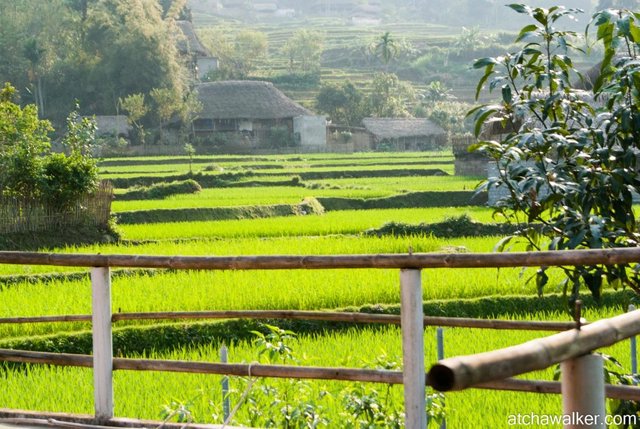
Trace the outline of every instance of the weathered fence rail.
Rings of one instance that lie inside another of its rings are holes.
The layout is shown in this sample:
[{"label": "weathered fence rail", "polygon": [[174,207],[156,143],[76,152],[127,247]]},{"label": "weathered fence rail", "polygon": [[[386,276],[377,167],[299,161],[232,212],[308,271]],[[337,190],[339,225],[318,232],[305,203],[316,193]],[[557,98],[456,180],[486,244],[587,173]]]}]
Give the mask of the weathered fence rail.
[{"label": "weathered fence rail", "polygon": [[[568,363],[575,363],[580,374],[588,374],[585,354],[640,333],[640,311],[634,311],[624,315],[572,329],[574,323],[552,323],[439,318],[424,316],[422,306],[422,269],[583,265],[640,263],[640,248],[623,249],[497,254],[423,254],[397,255],[282,256],[197,257],[165,256],[52,254],[17,252],[0,252],[0,263],[91,267],[92,299],[92,314],[12,318],[0,318],[0,323],[66,322],[91,321],[93,333],[93,355],[74,355],[11,350],[0,350],[0,361],[27,362],[92,367],[94,372],[95,420],[101,422],[113,421],[113,370],[171,371],[266,377],[283,377],[352,380],[404,384],[406,427],[412,429],[426,428],[425,401],[425,385],[430,384],[439,389],[463,389],[468,387],[547,393],[565,392],[573,385],[573,395],[585,391],[598,393],[581,401],[569,401],[565,411],[574,410],[573,405],[585,403],[598,408],[575,408],[582,412],[604,413],[604,395],[621,399],[640,399],[640,389],[635,387],[588,385],[589,377],[578,379]],[[112,324],[117,321],[151,319],[187,319],[191,318],[249,318],[330,320],[343,322],[400,324],[402,332],[403,371],[368,370],[349,368],[297,367],[270,365],[170,361],[114,358],[112,342]],[[123,267],[220,270],[319,269],[400,269],[401,312],[399,316],[329,312],[261,311],[164,312],[156,313],[112,314],[110,267]],[[503,350],[467,357],[445,359],[431,369],[427,378],[424,360],[424,328],[429,325],[502,329],[570,330]],[[561,383],[517,380],[510,377],[561,362],[568,376]],[[601,372],[592,378],[602,381]]]},{"label": "weathered fence rail", "polygon": [[[259,319],[304,320],[335,322],[401,325],[400,315],[345,312],[306,311],[278,310],[259,310],[255,311],[235,310],[227,311],[168,312],[124,313],[117,313],[112,315],[112,322],[138,320],[176,320],[195,319],[199,320],[216,319]],[[523,321],[450,317],[443,317],[423,316],[423,326],[477,328],[503,330],[552,331],[560,331],[572,329],[577,325],[573,322],[533,321]],[[0,318],[0,324],[47,323],[82,322],[89,322],[93,319],[91,315],[53,315],[51,316],[23,317]]]}]

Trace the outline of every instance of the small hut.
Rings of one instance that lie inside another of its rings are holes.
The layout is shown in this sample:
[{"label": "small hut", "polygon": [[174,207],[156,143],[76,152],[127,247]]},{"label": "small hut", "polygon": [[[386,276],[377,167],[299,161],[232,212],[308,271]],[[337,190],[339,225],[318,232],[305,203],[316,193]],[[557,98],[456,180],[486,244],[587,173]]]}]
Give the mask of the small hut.
[{"label": "small hut", "polygon": [[[199,118],[194,121],[194,130],[197,136],[205,139],[219,137],[224,134],[224,140],[236,143],[243,142],[247,147],[269,146],[270,140],[276,132],[292,142],[299,142],[304,136],[294,136],[294,118],[305,117],[315,117],[312,112],[291,100],[271,83],[260,81],[219,81],[199,84],[195,88],[199,101],[202,105],[202,109],[199,114]],[[321,134],[324,136],[324,127]]]},{"label": "small hut", "polygon": [[447,134],[442,128],[430,120],[425,118],[365,118],[362,122],[365,129],[372,135],[374,144],[376,149],[387,147],[392,150],[401,151],[416,151],[433,150],[444,147],[447,142]]}]

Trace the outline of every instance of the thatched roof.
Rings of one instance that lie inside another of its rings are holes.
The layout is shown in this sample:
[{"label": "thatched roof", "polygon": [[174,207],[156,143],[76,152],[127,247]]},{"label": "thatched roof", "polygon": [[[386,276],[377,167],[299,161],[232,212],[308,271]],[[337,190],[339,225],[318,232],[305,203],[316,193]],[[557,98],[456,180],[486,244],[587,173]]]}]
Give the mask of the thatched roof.
[{"label": "thatched roof", "polygon": [[364,127],[375,136],[382,139],[387,138],[394,138],[424,136],[442,135],[446,133],[442,128],[428,119],[422,118],[365,118],[362,122]]},{"label": "thatched roof", "polygon": [[183,21],[176,21],[176,24],[184,37],[179,37],[177,44],[178,50],[183,54],[194,54],[201,57],[212,57],[211,53],[203,46],[199,39],[191,22],[182,20]]},{"label": "thatched roof", "polygon": [[198,99],[202,105],[202,109],[199,115],[202,118],[225,119],[275,119],[292,118],[297,116],[314,115],[310,111],[291,100],[269,82],[257,81],[220,81],[198,84],[195,89],[198,95]]}]

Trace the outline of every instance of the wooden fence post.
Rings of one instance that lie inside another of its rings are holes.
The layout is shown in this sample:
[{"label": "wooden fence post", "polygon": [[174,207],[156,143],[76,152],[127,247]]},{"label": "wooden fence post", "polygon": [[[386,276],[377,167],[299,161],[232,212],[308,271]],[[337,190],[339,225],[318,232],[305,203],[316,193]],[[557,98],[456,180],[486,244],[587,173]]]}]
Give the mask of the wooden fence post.
[{"label": "wooden fence post", "polygon": [[605,429],[606,412],[605,407],[605,391],[603,365],[602,356],[591,354],[561,362],[561,387],[563,407],[563,417],[568,420],[564,425],[564,429],[585,429],[590,428]]},{"label": "wooden fence post", "polygon": [[91,269],[92,297],[93,365],[95,418],[99,421],[105,421],[113,418],[113,354],[111,318],[112,314],[111,305],[111,288],[110,269],[106,267],[97,267]]},{"label": "wooden fence post", "polygon": [[425,373],[424,354],[423,307],[421,277],[421,271],[417,269],[402,269],[400,273],[401,285],[401,321],[403,352],[403,382],[404,386],[405,424],[406,429],[426,429]]}]

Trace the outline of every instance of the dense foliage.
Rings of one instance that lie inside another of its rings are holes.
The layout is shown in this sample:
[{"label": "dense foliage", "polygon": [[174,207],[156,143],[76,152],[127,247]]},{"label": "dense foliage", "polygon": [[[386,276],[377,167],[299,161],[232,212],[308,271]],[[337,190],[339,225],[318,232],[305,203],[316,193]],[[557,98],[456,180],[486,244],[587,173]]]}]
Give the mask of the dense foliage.
[{"label": "dense foliage", "polygon": [[62,123],[74,101],[78,100],[83,108],[83,114],[115,114],[118,110],[118,100],[137,93],[147,94],[154,88],[166,88],[182,97],[187,80],[184,65],[177,52],[176,39],[178,32],[172,22],[179,11],[167,9],[163,12],[159,2],[140,0],[108,0],[88,1],[52,0],[48,1],[19,0],[0,3],[0,82],[11,82],[22,91],[24,102],[37,104],[41,116]]},{"label": "dense foliage", "polygon": [[[557,7],[546,9],[511,4],[512,9],[533,18],[534,23],[523,28],[517,39],[526,43],[522,50],[498,57],[480,59],[474,66],[486,71],[478,86],[479,92],[487,81],[491,90],[499,89],[502,97],[499,103],[474,108],[477,135],[486,125],[490,130],[502,129],[503,138],[493,137],[480,142],[478,146],[497,162],[499,174],[488,181],[484,187],[506,190],[506,195],[497,203],[497,210],[510,221],[530,223],[517,234],[527,240],[530,249],[562,250],[567,249],[628,247],[637,246],[640,238],[632,206],[634,195],[640,188],[640,181],[637,174],[640,134],[640,88],[638,54],[640,47],[640,14],[627,10],[606,10],[596,13],[588,30],[597,29],[596,37],[604,46],[600,77],[596,80],[592,96],[576,86],[580,76],[568,54],[577,34],[556,29],[558,20],[579,11]],[[609,266],[580,266],[566,269],[565,291],[576,297],[582,284],[586,285],[595,297],[599,296],[605,280],[614,286],[628,286],[640,293],[640,280],[637,269],[622,265]],[[548,283],[546,268],[542,266],[536,277],[539,291]]]},{"label": "dense foliage", "polygon": [[53,209],[63,211],[69,208],[83,195],[95,188],[97,181],[97,171],[96,164],[90,153],[90,146],[95,138],[95,124],[87,118],[80,118],[76,111],[67,118],[67,131],[61,142],[67,153],[52,153],[48,133],[54,130],[48,121],[38,119],[37,109],[33,104],[22,108],[13,101],[15,89],[7,84],[0,92],[0,196],[13,197],[23,199],[39,199],[44,201]]}]

